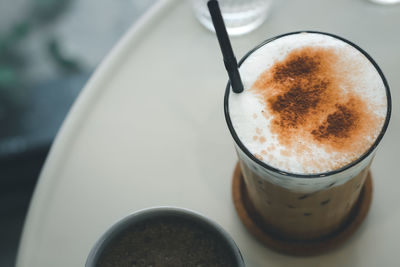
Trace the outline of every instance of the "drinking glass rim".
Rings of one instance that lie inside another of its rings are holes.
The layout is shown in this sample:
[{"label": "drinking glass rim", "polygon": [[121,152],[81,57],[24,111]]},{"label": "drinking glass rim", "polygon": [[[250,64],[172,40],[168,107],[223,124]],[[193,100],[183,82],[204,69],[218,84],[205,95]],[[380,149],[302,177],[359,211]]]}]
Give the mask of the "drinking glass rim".
[{"label": "drinking glass rim", "polygon": [[252,49],[243,56],[238,63],[239,68],[245,60],[252,54],[260,48],[269,43],[277,39],[290,35],[304,33],[312,33],[326,35],[340,40],[350,45],[355,48],[365,56],[370,61],[377,71],[381,78],[384,85],[387,99],[387,111],[384,123],[378,136],[368,150],[358,158],[350,163],[342,167],[332,171],[313,174],[299,174],[287,172],[274,167],[258,159],[246,148],[237,135],[230,118],[229,107],[230,82],[229,79],[225,90],[224,103],[224,107],[225,119],[229,130],[235,142],[244,153],[253,161],[266,169],[275,173],[278,173],[287,177],[302,178],[320,178],[330,176],[347,170],[361,162],[373,152],[382,139],[387,129],[391,115],[391,98],[390,89],[386,79],[381,69],[371,56],[359,46],[348,40],[334,34],[318,31],[313,31],[308,30],[304,31],[297,31],[286,33],[267,39]]}]

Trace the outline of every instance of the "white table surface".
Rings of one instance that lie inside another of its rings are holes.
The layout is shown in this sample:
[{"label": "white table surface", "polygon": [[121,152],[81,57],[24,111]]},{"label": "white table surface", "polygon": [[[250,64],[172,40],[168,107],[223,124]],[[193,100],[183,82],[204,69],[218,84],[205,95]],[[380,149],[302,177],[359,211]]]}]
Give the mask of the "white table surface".
[{"label": "white table surface", "polygon": [[204,214],[223,226],[234,238],[242,252],[248,266],[400,266],[400,212],[400,174],[394,170],[399,163],[400,104],[400,6],[382,7],[360,0],[308,0],[276,1],[272,14],[266,23],[252,34],[232,39],[232,43],[238,58],[263,40],[281,33],[298,30],[318,30],[334,33],[349,39],[358,44],[374,57],[384,72],[392,89],[393,109],[391,124],[378,152],[372,167],[374,182],[374,198],[369,216],[357,233],[341,247],[325,255],[306,258],[289,257],[270,251],[254,239],[242,225],[236,214],[231,200],[230,179],[236,160],[232,140],[225,124],[223,113],[223,95],[227,79],[215,36],[203,28],[194,18],[187,1],[162,0],[158,2],[140,22],[135,24],[100,66],[80,95],[58,135],[42,172],[34,194],[22,237],[17,263],[18,267],[60,267],[83,266],[90,249],[99,236],[115,221],[139,209],[160,205],[170,205],[188,208]]}]

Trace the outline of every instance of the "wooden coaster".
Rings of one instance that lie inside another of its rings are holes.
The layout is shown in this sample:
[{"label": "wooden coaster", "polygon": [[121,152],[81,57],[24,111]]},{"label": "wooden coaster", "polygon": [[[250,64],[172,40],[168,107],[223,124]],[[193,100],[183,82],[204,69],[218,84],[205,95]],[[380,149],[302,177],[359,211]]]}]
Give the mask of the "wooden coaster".
[{"label": "wooden coaster", "polygon": [[368,214],[372,199],[372,179],[370,173],[368,175],[358,200],[346,224],[333,234],[331,236],[316,240],[308,241],[302,241],[284,240],[270,233],[260,217],[247,197],[247,193],[239,164],[237,164],[233,175],[232,191],[234,204],[237,212],[242,222],[248,230],[251,233],[264,244],[270,248],[276,251],[287,254],[299,256],[308,256],[321,254],[337,247],[350,238],[353,233],[357,230]]}]

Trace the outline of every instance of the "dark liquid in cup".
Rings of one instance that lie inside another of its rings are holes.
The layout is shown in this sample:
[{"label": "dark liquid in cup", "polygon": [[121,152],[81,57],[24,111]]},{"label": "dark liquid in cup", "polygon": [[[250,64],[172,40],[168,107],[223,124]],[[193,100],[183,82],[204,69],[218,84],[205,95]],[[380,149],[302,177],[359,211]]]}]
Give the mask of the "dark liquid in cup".
[{"label": "dark liquid in cup", "polygon": [[233,267],[237,266],[234,256],[231,250],[218,234],[211,231],[205,227],[189,220],[181,218],[155,218],[134,225],[120,233],[104,250],[96,266],[101,267],[130,266],[175,267],[180,267],[221,266]]}]

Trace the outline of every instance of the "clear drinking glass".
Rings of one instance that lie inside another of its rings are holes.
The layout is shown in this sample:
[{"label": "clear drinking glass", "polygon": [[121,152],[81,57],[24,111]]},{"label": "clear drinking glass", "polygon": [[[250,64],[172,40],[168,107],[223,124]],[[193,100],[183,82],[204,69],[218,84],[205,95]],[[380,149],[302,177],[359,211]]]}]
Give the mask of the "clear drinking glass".
[{"label": "clear drinking glass", "polygon": [[371,2],[378,4],[388,5],[400,3],[400,0],[368,0]]},{"label": "clear drinking glass", "polygon": [[[226,87],[224,103],[225,117],[232,136],[235,142],[235,146],[244,180],[247,195],[252,205],[265,224],[278,235],[286,239],[295,240],[313,240],[330,235],[342,225],[349,216],[359,197],[368,174],[370,165],[375,154],[376,149],[388,126],[391,112],[391,99],[388,85],[382,72],[372,58],[363,50],[349,41],[335,35],[319,32],[311,32],[330,36],[343,41],[359,50],[376,68],[386,88],[387,106],[387,113],[383,127],[379,135],[367,152],[351,163],[343,167],[326,173],[305,175],[290,173],[276,169],[259,160],[246,148],[237,135],[231,121],[229,109],[229,96],[232,92],[230,84]],[[293,32],[269,39],[246,54],[239,62],[239,66],[255,51],[266,44],[282,37],[300,32]]]},{"label": "clear drinking glass", "polygon": [[[240,35],[248,33],[260,26],[264,22],[268,15],[270,10],[271,0],[218,0],[219,4],[226,28],[229,35]],[[209,30],[214,31],[214,29],[209,11],[207,5],[208,0],[191,0],[194,12],[199,21]]]}]

